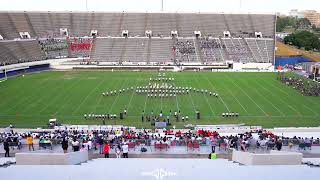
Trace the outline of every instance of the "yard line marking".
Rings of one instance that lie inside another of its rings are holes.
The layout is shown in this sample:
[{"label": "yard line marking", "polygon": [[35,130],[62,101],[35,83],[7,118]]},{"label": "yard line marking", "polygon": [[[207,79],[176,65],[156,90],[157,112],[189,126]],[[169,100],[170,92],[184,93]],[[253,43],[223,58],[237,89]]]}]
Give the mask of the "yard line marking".
[{"label": "yard line marking", "polygon": [[[113,102],[110,108],[109,109],[108,114],[110,114],[112,109],[113,109],[114,104],[116,103],[120,94],[118,91],[117,96]],[[121,89],[124,87],[122,86],[126,83],[123,83],[120,88]],[[129,79],[127,78],[126,78],[125,82]]]},{"label": "yard line marking", "polygon": [[[94,111],[92,112],[97,113],[97,108],[99,105],[103,97],[102,95],[101,95],[98,101],[94,107]],[[103,81],[104,81],[108,78],[104,78]],[[114,82],[111,84],[113,85],[116,83]],[[102,91],[105,92],[105,90]]]},{"label": "yard line marking", "polygon": [[147,99],[148,101],[148,96],[146,96],[144,107],[144,111],[143,109],[144,113],[146,109]]},{"label": "yard line marking", "polygon": [[[281,114],[283,114],[281,115],[285,117],[286,115],[277,107],[270,101],[266,98],[264,97],[266,96],[262,96],[257,90],[255,86],[253,89],[257,92],[258,95],[262,97],[270,104]],[[258,84],[258,85],[260,84],[256,83],[254,84]],[[247,81],[246,84],[248,85]]]},{"label": "yard line marking", "polygon": [[[205,97],[206,101],[209,106],[209,108],[210,108],[211,112],[212,112],[213,116],[217,115],[215,113],[213,110],[210,103],[209,103],[209,101],[205,94],[202,95]],[[198,85],[199,85],[198,81],[196,81]],[[197,79],[198,80],[198,78]],[[198,86],[199,87],[199,86]]]},{"label": "yard line marking", "polygon": [[[133,88],[130,100],[128,104],[127,105],[127,111],[128,113],[130,108],[131,102],[132,100],[135,92]],[[134,87],[136,87],[138,85],[138,81],[137,79]],[[141,76],[138,77],[141,78]],[[141,75],[141,74],[140,73],[140,75]]]},{"label": "yard line marking", "polygon": [[[298,115],[302,117],[302,114],[301,113],[297,111],[297,113],[300,114]],[[290,105],[287,105],[292,108],[294,108]]]},{"label": "yard line marking", "polygon": [[[218,97],[222,103],[223,103],[226,108],[227,108],[228,112],[231,112],[229,108],[223,100],[220,95]],[[215,92],[216,90],[216,93],[220,94],[217,92],[217,91],[212,84],[211,81],[210,82],[207,76],[204,76],[209,83],[211,87],[212,87]]]},{"label": "yard line marking", "polygon": [[232,80],[233,79],[228,76],[230,75],[226,75],[226,77],[230,79],[232,83],[238,87],[252,102],[267,116],[268,116],[266,112],[251,98],[239,85]]},{"label": "yard line marking", "polygon": [[[232,96],[238,103],[242,108],[243,109],[244,109],[247,114],[250,115],[246,109],[238,99],[232,92],[232,91],[229,90],[229,88],[226,88],[230,95],[231,93]],[[223,83],[222,82],[222,84],[223,84]]]},{"label": "yard line marking", "polygon": [[[195,113],[197,109],[196,108],[193,101],[192,95],[189,94],[189,96],[191,100],[194,110]],[[183,82],[186,82],[185,79],[186,78],[183,78]],[[191,92],[190,91],[190,93],[191,93]]]},{"label": "yard line marking", "polygon": [[[68,104],[69,100],[70,101],[70,97],[69,99],[67,97],[68,101],[67,99],[65,103],[63,103],[63,105],[58,108],[55,113],[55,114],[59,113],[60,110],[63,109],[66,104]],[[77,82],[76,85],[81,81],[81,78],[80,78],[75,82]],[[66,96],[71,97],[71,96],[66,93]]]},{"label": "yard line marking", "polygon": [[78,106],[71,114],[74,115],[74,113],[78,111],[83,103],[84,103],[93,92],[95,92],[95,90],[105,81],[103,80],[101,81],[100,82],[100,83],[87,94],[87,95]]},{"label": "yard line marking", "polygon": [[[292,100],[295,100],[295,98],[290,98],[290,94],[289,94],[283,90],[279,87],[278,87],[271,83],[268,82],[270,81],[267,81],[262,78],[260,78],[261,80],[268,84],[272,86],[276,89],[277,89],[287,95],[286,96],[286,97]],[[298,113],[301,114],[300,112],[295,109],[297,108],[293,108],[293,107],[288,105],[289,107]],[[299,103],[300,102],[295,101],[296,102],[297,102],[298,105]],[[308,100],[307,98],[306,100]]]},{"label": "yard line marking", "polygon": [[12,111],[14,109],[19,105],[29,101],[30,99],[31,98],[32,98],[38,95],[38,92],[42,92],[40,91],[45,90],[50,83],[47,82],[49,81],[44,81],[44,83],[40,83],[45,85],[41,86],[40,90],[33,93],[33,95],[28,96],[24,98],[13,106],[11,108],[7,109],[9,111],[7,111],[8,113]]},{"label": "yard line marking", "polygon": [[[47,109],[54,101],[55,103],[55,100],[59,97],[61,96],[59,95],[65,95],[61,93],[58,95],[54,97],[56,98],[52,98],[54,99],[50,101],[52,102],[45,104],[47,105],[43,107],[39,112],[40,113]],[[75,86],[75,85],[79,80],[80,82],[80,78],[78,81],[74,81],[71,85],[66,91],[68,91]],[[64,87],[63,85],[62,88]]]},{"label": "yard line marking", "polygon": [[319,116],[319,114],[311,109],[311,108],[303,104],[303,106],[304,106],[316,115]]},{"label": "yard line marking", "polygon": [[161,106],[160,111],[162,111],[163,102],[162,95],[160,99],[161,103]]},{"label": "yard line marking", "polygon": [[[257,84],[267,91],[273,96],[273,94],[270,90],[266,88],[262,85],[261,85],[257,79],[255,79],[256,84]],[[280,101],[287,106],[297,113],[300,113],[298,111],[290,106],[280,98],[279,99]]]},{"label": "yard line marking", "polygon": [[176,100],[177,109],[179,112],[180,109],[179,104],[177,99],[177,95],[175,98]]},{"label": "yard line marking", "polygon": [[[117,101],[118,103],[118,99],[120,94],[118,91],[116,99],[114,100],[110,108],[109,109],[108,114],[110,114],[112,109],[113,109],[113,105],[114,106]],[[126,83],[123,83],[120,88],[121,89],[124,87],[122,86]],[[128,78],[126,78],[125,82],[127,82]]]}]

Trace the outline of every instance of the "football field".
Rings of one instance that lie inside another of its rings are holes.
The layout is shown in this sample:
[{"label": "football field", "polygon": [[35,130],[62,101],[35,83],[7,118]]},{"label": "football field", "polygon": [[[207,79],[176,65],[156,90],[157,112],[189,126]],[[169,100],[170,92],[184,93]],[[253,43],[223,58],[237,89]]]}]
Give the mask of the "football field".
[{"label": "football field", "polygon": [[[150,128],[150,122],[141,122],[142,110],[147,115],[153,111],[157,116],[162,109],[164,116],[169,115],[169,111],[181,111],[182,116],[189,116],[189,122],[177,122],[172,118],[170,122],[180,128],[187,124],[219,124],[242,123],[249,125],[260,125],[264,127],[295,126],[320,126],[320,97],[305,97],[291,87],[285,85],[275,79],[277,73],[254,73],[206,72],[166,72],[165,77],[175,79],[169,83],[177,87],[192,87],[201,91],[195,93],[192,89],[189,94],[180,94],[170,97],[148,97],[147,94],[138,93],[130,87],[146,86],[150,83],[149,79],[157,77],[158,73],[149,71],[139,72],[133,72],[123,71],[119,72],[101,71],[49,71],[10,78],[6,81],[0,83],[0,126],[5,127],[11,124],[17,127],[46,127],[49,118],[57,118],[59,123],[68,124],[102,124],[102,120],[90,119],[84,119],[83,114],[117,114],[117,120],[107,120],[105,124],[114,124]],[[125,89],[125,92],[103,97],[102,93],[121,89]],[[220,115],[226,112],[238,112],[241,116],[224,118]],[[125,108],[128,112],[128,116],[123,120],[119,120],[119,115]],[[206,93],[202,93],[201,89],[220,94],[217,98]],[[196,121],[195,114],[196,109],[201,112],[201,119]]]}]

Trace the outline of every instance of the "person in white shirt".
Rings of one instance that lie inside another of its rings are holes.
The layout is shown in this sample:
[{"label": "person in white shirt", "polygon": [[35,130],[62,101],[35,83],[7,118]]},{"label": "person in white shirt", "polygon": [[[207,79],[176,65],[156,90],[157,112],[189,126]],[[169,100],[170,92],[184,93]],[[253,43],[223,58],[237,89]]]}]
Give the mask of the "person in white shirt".
[{"label": "person in white shirt", "polygon": [[125,141],[124,144],[122,146],[123,158],[128,158],[128,152],[129,150],[128,145]]},{"label": "person in white shirt", "polygon": [[115,148],[116,158],[121,158],[121,149],[120,145],[117,145],[116,150]]}]

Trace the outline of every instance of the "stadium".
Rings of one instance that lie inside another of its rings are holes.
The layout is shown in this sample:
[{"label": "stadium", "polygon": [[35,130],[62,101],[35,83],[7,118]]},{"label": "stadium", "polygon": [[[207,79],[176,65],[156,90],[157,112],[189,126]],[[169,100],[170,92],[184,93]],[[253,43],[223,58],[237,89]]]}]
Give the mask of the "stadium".
[{"label": "stadium", "polygon": [[[319,92],[319,83],[306,78],[301,79],[296,70],[291,70],[276,58],[276,15],[272,13],[199,13],[133,12],[13,11],[1,11],[0,17],[0,113],[1,141],[13,147],[15,158],[12,162],[21,165],[27,165],[41,171],[41,176],[50,171],[50,165],[55,165],[57,173],[48,179],[83,179],[82,169],[93,170],[101,165],[116,170],[105,177],[116,179],[124,162],[113,158],[109,164],[102,158],[102,154],[109,158],[109,145],[111,157],[118,157],[117,145],[124,158],[129,154],[123,149],[129,149],[130,158],[126,163],[132,167],[122,178],[147,179],[153,176],[157,179],[191,179],[202,169],[208,170],[203,175],[204,179],[211,179],[208,167],[212,166],[222,172],[227,172],[229,167],[244,177],[244,172],[252,171],[251,165],[259,165],[253,174],[257,175],[276,165],[280,168],[272,168],[275,173],[269,177],[278,179],[281,172],[295,172],[288,176],[294,179],[300,175],[300,171],[309,172],[307,176],[311,178],[316,170],[307,166],[320,166],[319,161],[310,161],[301,157],[318,157],[318,147],[310,147],[319,145],[320,103]],[[261,150],[262,144],[251,146],[251,137],[260,138],[267,137],[274,146],[266,145],[266,151]],[[311,63],[304,66],[314,78],[319,75],[320,64]],[[1,171],[7,176],[23,166],[16,166],[6,162],[7,171]],[[32,135],[36,146],[45,150],[28,153],[28,147],[34,149],[28,134]],[[171,164],[175,163],[190,171],[185,174]],[[215,150],[219,159],[213,163],[204,158],[216,156]],[[283,153],[275,152],[280,142],[285,148]],[[72,149],[77,152],[75,143],[82,144],[79,152],[65,153]],[[267,160],[257,154],[262,151],[270,156]],[[69,139],[69,150],[63,148],[65,139]],[[80,165],[77,171],[72,166],[59,167],[68,164]],[[237,145],[237,135],[245,140]],[[67,176],[61,176],[67,169],[71,173]],[[103,178],[103,174],[97,173],[95,178]],[[229,162],[232,161],[244,165],[243,169],[237,164]],[[171,158],[195,158],[175,160]],[[152,164],[149,168],[141,164]],[[26,177],[31,179],[37,177],[33,175]],[[133,167],[140,163],[142,168]],[[297,150],[291,150],[291,143]],[[64,153],[60,152],[61,142]],[[18,180],[21,175],[14,175]]]}]

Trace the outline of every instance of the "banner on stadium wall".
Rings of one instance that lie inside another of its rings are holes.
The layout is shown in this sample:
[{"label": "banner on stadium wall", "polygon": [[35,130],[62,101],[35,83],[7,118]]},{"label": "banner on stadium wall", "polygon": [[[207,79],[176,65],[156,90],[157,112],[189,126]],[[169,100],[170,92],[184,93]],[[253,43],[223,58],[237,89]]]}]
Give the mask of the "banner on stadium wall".
[{"label": "banner on stadium wall", "polygon": [[92,47],[93,39],[91,38],[67,38],[68,43],[69,45],[69,49],[72,51],[90,51]]}]

